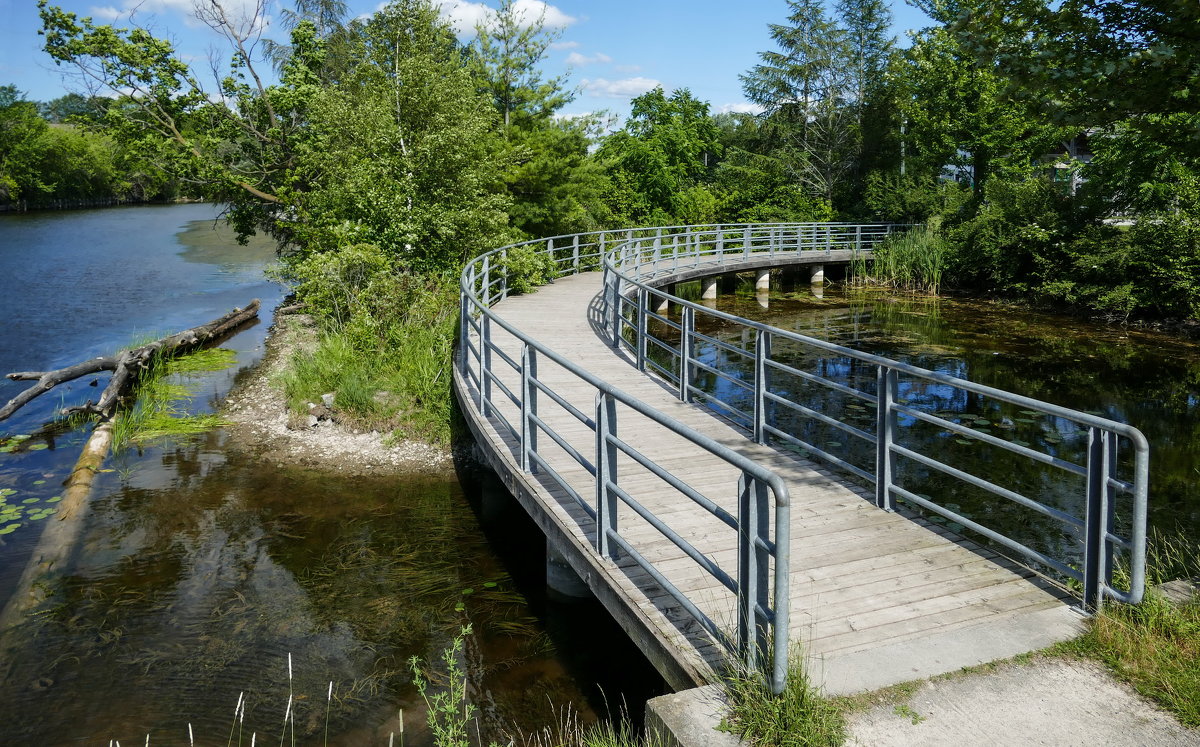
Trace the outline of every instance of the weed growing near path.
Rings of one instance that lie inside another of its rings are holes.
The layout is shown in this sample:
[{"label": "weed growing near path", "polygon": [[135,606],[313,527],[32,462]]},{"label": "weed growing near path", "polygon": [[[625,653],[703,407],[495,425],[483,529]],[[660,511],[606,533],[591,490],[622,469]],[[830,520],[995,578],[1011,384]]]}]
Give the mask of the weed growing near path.
[{"label": "weed growing near path", "polygon": [[[1140,605],[1110,604],[1092,620],[1087,634],[1063,646],[1064,650],[1098,659],[1108,666],[1119,678],[1129,683],[1139,692],[1173,713],[1186,727],[1200,727],[1200,601],[1183,604],[1174,603],[1152,587]],[[1147,561],[1147,586],[1155,587],[1175,578],[1200,578],[1200,549],[1195,542],[1183,538],[1171,539],[1156,535],[1151,538]]]},{"label": "weed growing near path", "polygon": [[842,744],[847,736],[843,709],[834,701],[824,696],[810,681],[801,659],[795,656],[788,672],[784,691],[777,696],[772,693],[766,675],[760,672],[736,671],[725,679],[725,692],[729,707],[730,730],[755,745],[766,747],[832,746]]}]

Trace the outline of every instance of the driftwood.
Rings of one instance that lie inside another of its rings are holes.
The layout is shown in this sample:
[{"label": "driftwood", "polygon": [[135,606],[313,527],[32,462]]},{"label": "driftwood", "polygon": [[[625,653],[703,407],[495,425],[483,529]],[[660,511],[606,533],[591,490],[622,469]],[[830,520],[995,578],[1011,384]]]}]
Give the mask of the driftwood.
[{"label": "driftwood", "polygon": [[[83,530],[92,483],[107,456],[113,439],[115,420],[112,416],[125,388],[145,369],[156,354],[180,353],[220,338],[257,315],[260,302],[256,299],[243,309],[235,309],[221,318],[112,357],[99,358],[54,371],[41,373],[27,372],[9,374],[9,378],[19,380],[38,380],[36,384],[11,401],[0,412],[0,419],[7,417],[18,408],[58,384],[92,373],[111,370],[115,374],[98,401],[71,410],[100,413],[102,421],[93,431],[68,479],[54,520],[47,524],[13,593],[0,612],[0,633],[19,625],[30,611],[43,601],[53,590],[52,580],[65,573]],[[0,680],[7,681],[6,673],[0,667]]]},{"label": "driftwood", "polygon": [[244,308],[237,308],[222,317],[204,324],[115,355],[96,358],[56,370],[44,372],[16,372],[7,374],[7,379],[21,381],[37,381],[34,385],[19,394],[0,409],[0,420],[6,419],[29,402],[60,384],[91,374],[107,371],[112,371],[112,377],[96,403],[89,401],[84,405],[65,409],[62,414],[84,413],[110,417],[128,388],[157,356],[184,352],[221,337],[257,315],[260,303],[256,298]]}]

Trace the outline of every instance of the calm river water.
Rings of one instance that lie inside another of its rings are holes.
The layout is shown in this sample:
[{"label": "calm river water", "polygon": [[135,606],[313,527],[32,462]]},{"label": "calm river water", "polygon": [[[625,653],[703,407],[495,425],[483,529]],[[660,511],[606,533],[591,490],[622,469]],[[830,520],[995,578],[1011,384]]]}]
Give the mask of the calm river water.
[{"label": "calm river water", "polygon": [[[561,605],[544,598],[540,534],[517,509],[483,527],[477,515],[478,487],[470,475],[350,479],[299,468],[275,467],[235,450],[219,428],[197,439],[156,443],[115,456],[97,481],[82,541],[53,600],[0,639],[0,744],[143,744],[186,744],[189,727],[202,745],[229,739],[239,696],[245,694],[244,720],[233,733],[240,744],[278,740],[291,695],[298,744],[324,740],[329,682],[334,682],[329,744],[387,744],[403,713],[405,745],[428,744],[423,702],[412,684],[409,657],[436,660],[467,624],[459,662],[485,739],[556,722],[567,708],[588,719],[624,697],[635,707],[664,686],[596,603]],[[0,221],[0,372],[54,368],[214,318],[257,297],[263,299],[263,321],[224,344],[238,353],[235,368],[191,379],[192,411],[210,410],[259,357],[279,288],[262,277],[274,254],[264,241],[239,248],[225,230],[215,230],[213,206],[183,205],[5,216]],[[0,489],[8,506],[21,506],[20,518],[1,522],[0,551],[0,605],[12,594],[87,432],[52,423],[55,409],[99,392],[84,380],[47,395],[0,426]],[[12,398],[23,384],[3,381],[0,400]]]}]

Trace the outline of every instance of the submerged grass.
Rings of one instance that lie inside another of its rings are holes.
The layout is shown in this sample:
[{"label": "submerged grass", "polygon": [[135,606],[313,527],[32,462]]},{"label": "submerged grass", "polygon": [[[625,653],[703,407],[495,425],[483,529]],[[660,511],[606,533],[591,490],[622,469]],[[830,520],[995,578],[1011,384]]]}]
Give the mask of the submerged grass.
[{"label": "submerged grass", "polygon": [[1137,605],[1110,604],[1092,619],[1085,635],[1062,646],[1064,651],[1097,659],[1103,663],[1119,678],[1133,686],[1138,692],[1172,713],[1187,727],[1200,727],[1200,600],[1180,603],[1172,600],[1155,587],[1177,578],[1191,579],[1200,578],[1200,544],[1188,538],[1168,538],[1156,533],[1150,539],[1147,561],[1147,593],[1142,603]]},{"label": "submerged grass", "polygon": [[187,381],[188,377],[199,373],[217,371],[227,368],[236,362],[236,352],[221,348],[207,348],[171,358],[155,359],[148,371],[143,373],[134,389],[134,405],[117,417],[114,429],[114,452],[161,438],[196,435],[225,424],[223,419],[213,413],[193,414],[188,412],[187,405],[193,398],[194,394]]}]

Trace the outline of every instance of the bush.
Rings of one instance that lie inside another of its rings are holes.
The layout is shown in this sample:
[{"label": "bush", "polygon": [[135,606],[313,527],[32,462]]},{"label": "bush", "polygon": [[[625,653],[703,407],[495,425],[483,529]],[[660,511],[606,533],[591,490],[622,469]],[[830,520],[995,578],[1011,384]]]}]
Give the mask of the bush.
[{"label": "bush", "polygon": [[492,269],[505,275],[507,283],[508,293],[516,295],[528,293],[553,279],[556,271],[554,262],[548,254],[538,251],[539,245],[524,245],[507,249],[504,256],[498,259]]}]

